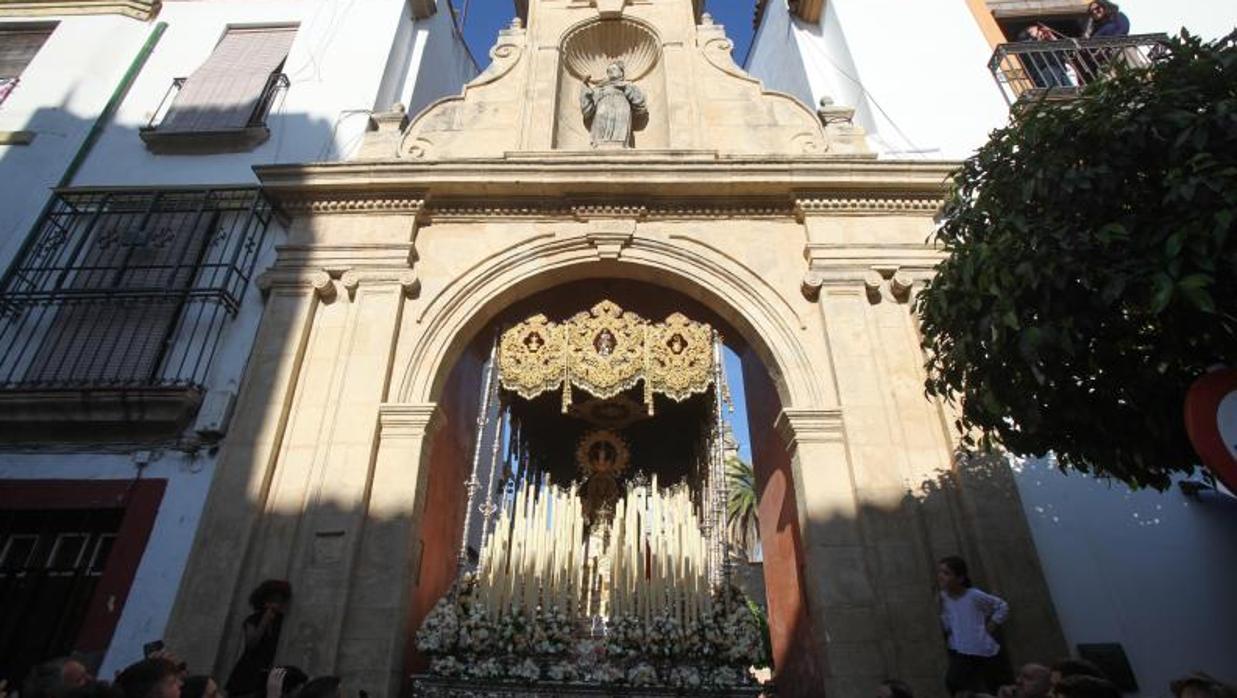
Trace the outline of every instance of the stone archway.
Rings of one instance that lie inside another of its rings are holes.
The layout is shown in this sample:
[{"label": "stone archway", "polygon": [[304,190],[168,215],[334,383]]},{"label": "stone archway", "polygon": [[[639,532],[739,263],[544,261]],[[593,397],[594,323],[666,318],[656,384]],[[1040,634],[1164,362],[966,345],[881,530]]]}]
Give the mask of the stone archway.
[{"label": "stone archway", "polygon": [[[802,507],[796,501],[814,488],[803,486],[802,464],[810,461],[821,475],[850,481],[838,410],[820,407],[829,391],[827,367],[808,358],[824,352],[809,341],[815,335],[795,306],[740,263],[716,251],[671,244],[654,237],[629,236],[616,250],[603,252],[595,238],[585,235],[565,240],[555,237],[514,246],[488,258],[430,297],[415,313],[414,321],[424,328],[395,361],[407,369],[393,394],[404,400],[383,406],[375,492],[387,466],[395,479],[412,485],[398,463],[418,462],[410,530],[415,537],[411,576],[432,588],[415,590],[408,612],[409,634],[450,583],[454,567],[454,549],[440,540],[429,541],[423,533],[431,526],[437,536],[446,535],[441,522],[460,516],[448,503],[463,499],[463,436],[459,426],[470,425],[474,414],[460,409],[459,385],[447,379],[457,361],[473,361],[464,349],[513,300],[586,279],[619,279],[650,284],[694,299],[735,330],[749,348],[743,372],[752,385],[755,443],[760,462],[762,537],[766,542],[765,574],[777,672],[793,694],[811,695],[822,689],[826,653],[824,614],[809,615],[809,608],[829,608],[824,579],[806,580],[823,566],[807,561]],[[360,559],[390,560],[374,550]],[[414,654],[405,645],[404,657]]]}]

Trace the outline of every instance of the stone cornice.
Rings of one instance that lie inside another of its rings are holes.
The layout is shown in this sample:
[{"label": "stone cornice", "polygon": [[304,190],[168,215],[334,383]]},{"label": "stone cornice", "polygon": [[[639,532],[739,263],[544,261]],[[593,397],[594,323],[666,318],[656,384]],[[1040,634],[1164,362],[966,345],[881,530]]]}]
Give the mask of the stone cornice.
[{"label": "stone cornice", "polygon": [[149,20],[157,15],[161,7],[160,0],[0,0],[0,17],[50,17],[72,15],[107,14],[119,14],[139,20]]},{"label": "stone cornice", "polygon": [[880,192],[862,193],[797,193],[795,200],[795,213],[801,220],[811,216],[842,215],[852,216],[861,215],[932,215],[940,208],[943,198],[940,193],[934,192],[918,194],[892,194]]},{"label": "stone cornice", "polygon": [[425,202],[424,196],[417,193],[355,192],[336,192],[307,190],[290,193],[272,191],[282,211],[293,215],[314,214],[365,214],[372,215],[381,214],[418,215],[422,212]]},{"label": "stone cornice", "polygon": [[[402,161],[356,162],[259,166],[254,169],[269,194],[286,205],[327,212],[413,209],[415,199],[439,200],[474,197],[482,190],[490,200],[621,196],[630,201],[646,197],[675,199],[690,207],[695,199],[719,201],[732,196],[760,199],[795,197],[829,206],[868,210],[887,208],[926,215],[936,208],[927,202],[945,196],[947,178],[958,166],[951,162],[903,162],[854,159],[799,158],[737,158],[653,156],[642,158],[616,158],[602,162],[595,158],[564,155],[432,163]],[[882,204],[840,203],[867,201],[889,202]],[[807,203],[809,211],[818,204]]]},{"label": "stone cornice", "polygon": [[601,205],[581,205],[569,198],[551,199],[545,197],[534,199],[506,199],[488,200],[466,199],[434,200],[428,203],[424,215],[431,220],[470,220],[492,218],[515,219],[557,219],[572,218],[581,221],[622,218],[639,220],[744,218],[790,218],[796,214],[790,199],[785,197],[751,200],[738,197],[723,199],[705,198],[667,201],[651,198],[642,199],[638,202]]}]

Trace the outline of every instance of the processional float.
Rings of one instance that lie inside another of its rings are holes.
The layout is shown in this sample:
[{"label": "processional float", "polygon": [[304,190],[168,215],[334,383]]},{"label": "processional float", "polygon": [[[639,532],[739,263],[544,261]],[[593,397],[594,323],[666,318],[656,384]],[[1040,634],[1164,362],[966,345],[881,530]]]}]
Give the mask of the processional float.
[{"label": "processional float", "polygon": [[[458,562],[460,575],[452,591],[435,606],[418,632],[418,649],[431,657],[431,674],[439,680],[528,684],[599,685],[646,689],[748,691],[752,684],[748,669],[763,655],[764,631],[732,580],[727,538],[724,402],[727,398],[720,335],[711,327],[675,313],[659,324],[604,301],[559,323],[537,314],[499,334],[486,367]],[[657,395],[678,403],[697,397],[708,405],[707,424],[678,480],[668,483],[634,464],[622,426],[655,415]],[[588,423],[574,446],[575,471],[569,481],[540,461],[513,406],[559,392],[558,411]],[[421,690],[430,692],[435,680],[422,678]]]}]

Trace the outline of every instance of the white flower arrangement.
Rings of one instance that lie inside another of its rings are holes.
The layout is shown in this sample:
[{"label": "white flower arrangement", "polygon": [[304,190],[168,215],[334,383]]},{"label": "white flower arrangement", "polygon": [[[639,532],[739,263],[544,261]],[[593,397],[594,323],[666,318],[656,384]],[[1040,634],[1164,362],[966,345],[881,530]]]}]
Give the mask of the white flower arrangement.
[{"label": "white flower arrangement", "polygon": [[417,646],[420,651],[429,654],[439,654],[448,652],[455,648],[458,638],[460,623],[456,604],[447,597],[440,599],[428,615],[417,635]]},{"label": "white flower arrangement", "polygon": [[659,678],[656,669],[650,664],[646,662],[641,662],[632,667],[627,673],[626,679],[628,684],[637,687],[653,686],[659,684]]},{"label": "white flower arrangement", "polygon": [[[680,690],[725,689],[751,684],[748,667],[759,662],[764,653],[763,629],[740,592],[735,588],[715,590],[711,612],[687,625],[668,612],[654,616],[649,622],[632,615],[613,618],[606,625],[606,639],[576,639],[576,625],[567,613],[554,606],[495,617],[473,593],[476,581],[466,576],[449,595],[434,606],[417,635],[417,649],[432,656],[430,670],[434,675],[489,681],[507,679],[527,683],[546,681],[561,683],[580,681],[597,685],[627,684],[636,687],[668,685]],[[661,674],[652,661],[672,660]]]},{"label": "white flower arrangement", "polygon": [[586,683],[592,684],[609,685],[620,683],[624,678],[624,674],[622,670],[612,664],[606,662],[602,662],[587,668],[582,674],[582,680]]},{"label": "white flower arrangement", "polygon": [[508,668],[507,675],[511,678],[530,683],[537,681],[541,675],[540,667],[535,661],[530,658],[514,664]]},{"label": "white flower arrangement", "polygon": [[445,656],[436,658],[431,661],[430,670],[435,675],[451,677],[463,675],[465,666],[454,657],[450,656]]},{"label": "white flower arrangement", "polygon": [[689,690],[698,690],[703,684],[703,678],[700,671],[697,667],[690,665],[679,665],[672,668],[669,675],[668,683],[675,688]]},{"label": "white flower arrangement", "polygon": [[468,667],[468,673],[472,678],[483,679],[497,679],[503,677],[506,672],[503,664],[497,657],[491,657],[478,662],[470,663]]},{"label": "white flower arrangement", "polygon": [[741,672],[733,667],[729,666],[718,666],[707,672],[704,678],[704,683],[706,687],[719,688],[729,688],[743,685],[743,676],[745,672]]},{"label": "white flower arrangement", "polygon": [[568,661],[559,661],[549,666],[546,672],[546,677],[551,681],[563,683],[575,681],[579,674],[575,663]]}]

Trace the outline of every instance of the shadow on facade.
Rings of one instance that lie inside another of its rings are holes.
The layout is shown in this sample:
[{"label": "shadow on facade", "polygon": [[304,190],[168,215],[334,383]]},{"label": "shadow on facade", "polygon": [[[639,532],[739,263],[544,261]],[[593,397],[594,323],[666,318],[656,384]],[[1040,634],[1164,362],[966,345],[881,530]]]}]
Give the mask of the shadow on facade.
[{"label": "shadow on facade", "polygon": [[[237,390],[265,307],[256,279],[274,258],[274,247],[287,241],[286,218],[278,214],[256,223],[252,211],[186,210],[183,203],[211,189],[258,188],[251,166],[280,157],[307,159],[335,139],[331,123],[303,114],[271,114],[267,143],[247,152],[156,155],[147,150],[137,129],[110,123],[77,168],[72,165],[94,124],[62,106],[39,109],[21,127],[34,136],[30,144],[0,147],[0,279],[0,444],[9,483],[47,479],[47,454],[74,453],[110,454],[97,468],[86,465],[52,484],[86,492],[99,483],[117,483],[116,454],[178,450],[201,455],[207,474],[213,469],[219,443],[192,430],[198,400],[211,390]],[[163,628],[168,608],[128,593],[131,588],[176,584],[192,541],[154,537],[121,556],[140,568],[123,589],[101,588],[86,601],[60,604],[44,593],[42,607],[57,612],[54,623],[38,616],[21,620],[53,632],[25,633],[14,615],[0,625],[1,656],[21,663],[4,662],[0,674],[16,686],[32,660],[76,652],[100,662],[111,644],[111,667],[140,658],[143,628]],[[158,429],[151,429],[150,402],[139,396],[176,388],[196,396],[188,412]],[[72,167],[77,171],[68,195],[89,198],[91,204],[78,210],[60,200],[55,221],[44,218],[57,184]],[[209,477],[174,471],[166,486],[183,502],[185,489],[209,488]],[[164,509],[153,520],[155,530],[202,512]],[[119,396],[108,412],[96,409],[102,394]],[[50,552],[28,563],[53,565]],[[33,398],[40,404],[38,414],[29,407]],[[151,207],[136,210],[135,200]],[[28,502],[12,510],[29,510]]]}]

